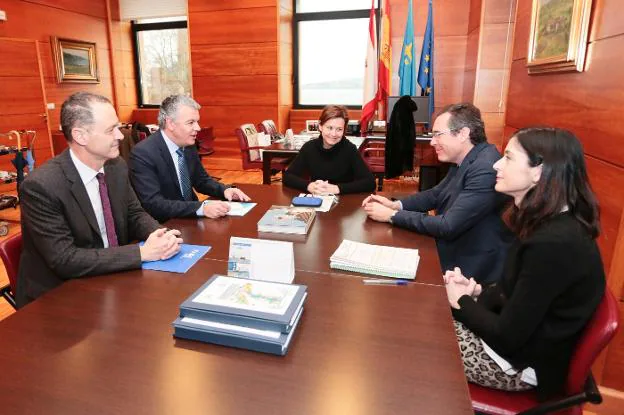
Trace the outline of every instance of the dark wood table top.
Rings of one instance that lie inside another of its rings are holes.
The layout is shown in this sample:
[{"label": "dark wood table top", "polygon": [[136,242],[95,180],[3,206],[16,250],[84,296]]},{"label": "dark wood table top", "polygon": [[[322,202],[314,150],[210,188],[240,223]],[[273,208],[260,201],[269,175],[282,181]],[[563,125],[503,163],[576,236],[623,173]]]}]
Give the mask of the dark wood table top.
[{"label": "dark wood table top", "polygon": [[287,355],[281,357],[173,338],[171,323],[177,315],[179,304],[214,273],[225,273],[225,262],[203,259],[184,275],[145,271],[136,271],[68,281],[0,323],[0,388],[3,392],[2,413],[27,414],[365,414],[472,414],[469,395],[443,287],[418,284],[406,286],[364,286],[358,278],[341,275],[322,275],[298,271],[295,282],[308,285],[309,295],[301,321]]},{"label": "dark wood table top", "polygon": [[419,249],[420,261],[416,276],[416,282],[443,285],[441,267],[434,239],[429,237],[368,219],[360,204],[367,194],[340,195],[338,203],[328,212],[319,212],[307,235],[291,235],[276,233],[258,233],[257,223],[271,205],[289,205],[292,198],[301,192],[280,186],[252,185],[239,185],[258,205],[242,217],[226,217],[218,219],[174,219],[165,224],[170,228],[179,229],[185,242],[192,244],[205,244],[213,246],[206,258],[225,260],[228,258],[230,236],[292,241],[294,245],[295,265],[296,270],[315,272],[349,272],[332,270],[329,266],[329,258],[344,239],[374,244]]}]

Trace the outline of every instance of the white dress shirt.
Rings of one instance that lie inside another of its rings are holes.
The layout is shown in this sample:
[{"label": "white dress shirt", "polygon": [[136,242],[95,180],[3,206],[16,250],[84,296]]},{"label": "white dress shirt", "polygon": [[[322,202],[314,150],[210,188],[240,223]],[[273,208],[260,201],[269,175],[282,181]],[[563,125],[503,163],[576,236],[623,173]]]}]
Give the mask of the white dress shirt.
[{"label": "white dress shirt", "polygon": [[[169,152],[174,164],[179,186],[182,191],[182,185],[180,175],[177,150],[181,147],[176,144],[169,138],[162,129],[160,131],[162,135]],[[200,206],[196,212],[196,216],[204,216],[203,205],[204,207],[205,202],[200,205]]]},{"label": "white dress shirt", "polygon": [[99,183],[96,176],[99,173],[105,173],[103,168],[98,171],[92,169],[79,160],[71,150],[69,150],[71,159],[74,164],[85,187],[95,214],[98,225],[105,249],[109,247],[102,204],[99,189]]}]

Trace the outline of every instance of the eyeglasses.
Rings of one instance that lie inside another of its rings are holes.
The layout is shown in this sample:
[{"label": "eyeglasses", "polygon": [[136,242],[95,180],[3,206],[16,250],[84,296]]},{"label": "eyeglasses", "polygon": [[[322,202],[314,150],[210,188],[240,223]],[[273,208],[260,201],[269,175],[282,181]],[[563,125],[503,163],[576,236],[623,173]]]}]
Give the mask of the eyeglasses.
[{"label": "eyeglasses", "polygon": [[431,135],[432,139],[434,137],[442,136],[441,135],[455,131],[459,130],[456,127],[455,129],[451,129],[435,132],[434,131]]}]

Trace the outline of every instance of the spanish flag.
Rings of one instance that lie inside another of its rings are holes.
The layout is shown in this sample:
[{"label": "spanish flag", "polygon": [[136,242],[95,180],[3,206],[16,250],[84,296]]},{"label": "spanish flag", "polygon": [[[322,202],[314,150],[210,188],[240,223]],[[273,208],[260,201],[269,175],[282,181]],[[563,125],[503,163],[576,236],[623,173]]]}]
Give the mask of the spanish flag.
[{"label": "spanish flag", "polygon": [[[380,50],[379,59],[379,85],[378,98],[384,108],[387,103],[387,99],[391,94],[391,67],[392,59],[391,36],[390,7],[389,0],[381,0],[381,20],[379,50]],[[380,113],[382,118],[385,118],[386,111],[382,110]]]}]

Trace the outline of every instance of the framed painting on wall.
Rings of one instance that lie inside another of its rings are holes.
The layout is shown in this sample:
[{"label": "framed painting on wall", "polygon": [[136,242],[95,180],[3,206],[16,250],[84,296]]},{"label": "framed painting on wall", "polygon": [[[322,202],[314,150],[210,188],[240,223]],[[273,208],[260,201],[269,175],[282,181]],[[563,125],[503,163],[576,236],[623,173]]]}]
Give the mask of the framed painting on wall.
[{"label": "framed painting on wall", "polygon": [[95,43],[52,37],[53,56],[55,62],[57,77],[57,81],[60,83],[72,82],[77,83],[99,83],[97,66],[96,45]]},{"label": "framed painting on wall", "polygon": [[584,66],[592,0],[532,0],[532,16],[530,29],[529,46],[527,65],[529,74],[535,74],[553,72],[574,71],[583,72]]}]

